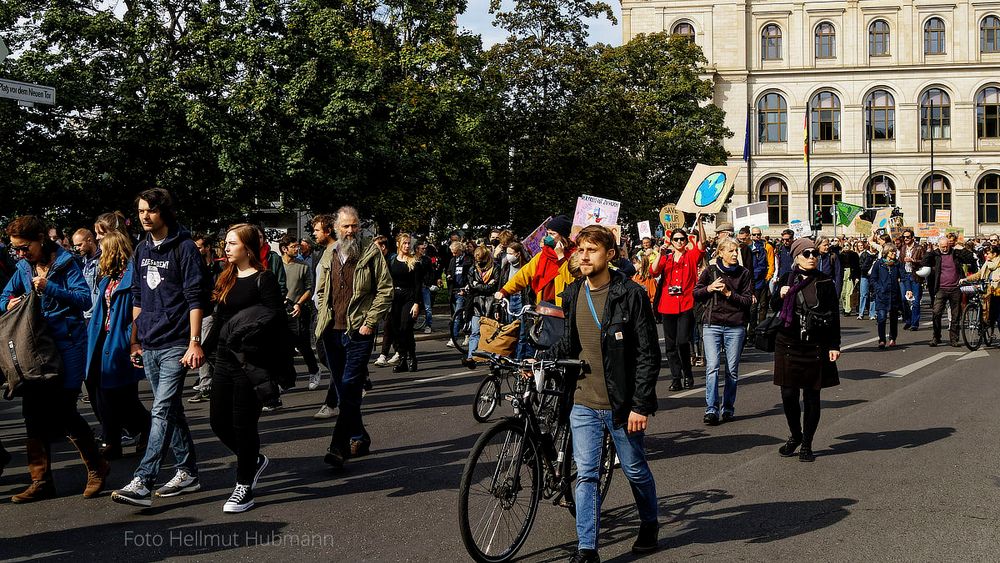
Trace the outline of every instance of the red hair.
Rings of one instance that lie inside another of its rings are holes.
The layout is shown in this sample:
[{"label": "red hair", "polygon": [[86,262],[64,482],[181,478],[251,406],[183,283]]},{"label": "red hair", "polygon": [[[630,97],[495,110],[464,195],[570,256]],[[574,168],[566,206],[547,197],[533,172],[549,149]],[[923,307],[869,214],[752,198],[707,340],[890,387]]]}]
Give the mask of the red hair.
[{"label": "red hair", "polygon": [[[245,247],[249,255],[251,267],[261,271],[265,269],[260,258],[262,243],[258,229],[252,225],[244,223],[232,226],[227,230],[226,237],[231,232],[235,232],[237,238]],[[235,285],[238,273],[235,263],[230,262],[218,278],[212,296],[213,303],[225,303],[228,294]]]}]

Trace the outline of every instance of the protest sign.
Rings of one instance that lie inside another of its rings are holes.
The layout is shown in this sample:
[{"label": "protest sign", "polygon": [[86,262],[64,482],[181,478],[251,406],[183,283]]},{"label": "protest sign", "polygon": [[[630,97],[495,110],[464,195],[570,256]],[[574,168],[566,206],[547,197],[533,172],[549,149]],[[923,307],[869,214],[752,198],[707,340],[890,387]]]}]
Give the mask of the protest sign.
[{"label": "protest sign", "polygon": [[644,221],[637,224],[637,228],[640,239],[647,238],[651,238],[652,235],[650,221]]},{"label": "protest sign", "polygon": [[661,208],[659,215],[660,222],[665,231],[669,231],[673,229],[683,227],[685,221],[684,214],[677,209],[675,205],[669,204]]},{"label": "protest sign", "polygon": [[522,240],[522,245],[531,257],[541,251],[542,243],[546,233],[545,225],[553,218],[550,216],[537,227],[529,236]]},{"label": "protest sign", "polygon": [[768,218],[768,206],[767,202],[757,202],[733,208],[732,213],[732,222],[736,232],[745,226],[750,228],[757,227],[763,229],[769,227]]},{"label": "protest sign", "polygon": [[740,167],[730,166],[710,166],[698,164],[691,175],[681,196],[676,205],[677,209],[684,212],[708,214],[719,213],[733,192],[734,182]]},{"label": "protest sign", "polygon": [[587,195],[582,195],[578,198],[573,223],[574,225],[578,225],[582,227],[595,224],[606,226],[617,225],[620,206],[620,202]]}]

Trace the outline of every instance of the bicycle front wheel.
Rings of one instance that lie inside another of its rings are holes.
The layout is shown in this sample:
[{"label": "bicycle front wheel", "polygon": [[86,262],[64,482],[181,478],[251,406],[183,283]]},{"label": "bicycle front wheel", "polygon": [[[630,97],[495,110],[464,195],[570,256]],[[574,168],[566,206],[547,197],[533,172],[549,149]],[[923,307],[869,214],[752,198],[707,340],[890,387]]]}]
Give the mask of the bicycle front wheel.
[{"label": "bicycle front wheel", "polygon": [[970,304],[963,313],[961,323],[962,337],[965,344],[969,350],[975,351],[981,346],[983,338],[983,332],[981,326],[981,311],[980,307]]},{"label": "bicycle front wheel", "polygon": [[477,441],[464,468],[460,483],[459,525],[463,543],[474,560],[484,563],[496,563],[510,560],[524,544],[531,529],[536,515],[541,493],[541,468],[538,448],[534,439],[526,434],[521,422],[513,419],[500,422],[485,432]]},{"label": "bicycle front wheel", "polygon": [[500,400],[500,382],[498,378],[493,376],[487,376],[481,383],[476,391],[473,413],[474,419],[478,422],[482,423],[487,421],[495,409]]}]

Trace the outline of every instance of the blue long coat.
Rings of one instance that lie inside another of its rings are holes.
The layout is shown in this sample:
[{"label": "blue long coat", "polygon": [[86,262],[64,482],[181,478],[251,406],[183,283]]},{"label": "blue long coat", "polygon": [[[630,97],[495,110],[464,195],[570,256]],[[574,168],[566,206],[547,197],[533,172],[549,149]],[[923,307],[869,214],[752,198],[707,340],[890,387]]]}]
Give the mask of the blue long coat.
[{"label": "blue long coat", "polygon": [[130,344],[133,321],[132,309],[133,299],[131,291],[135,263],[131,260],[117,287],[112,294],[110,307],[109,330],[99,351],[97,347],[101,337],[105,317],[109,312],[104,296],[111,279],[105,276],[98,283],[96,292],[97,296],[88,328],[87,364],[86,378],[94,377],[97,367],[94,355],[100,353],[100,387],[106,389],[111,389],[134,383],[144,378],[144,370],[133,367],[130,357]]},{"label": "blue long coat", "polygon": [[[84,377],[87,339],[84,312],[91,308],[91,291],[85,280],[79,263],[72,255],[61,247],[56,247],[54,262],[47,276],[47,284],[42,295],[42,313],[50,329],[56,345],[62,355],[64,372],[64,388],[79,390]],[[21,296],[32,290],[33,267],[23,258],[17,264],[16,271],[0,295],[0,312],[6,312],[9,298]]]},{"label": "blue long coat", "polygon": [[901,280],[902,272],[898,261],[891,266],[887,265],[886,260],[880,258],[875,262],[869,275],[869,286],[875,298],[875,310],[882,311],[900,310],[902,306]]}]

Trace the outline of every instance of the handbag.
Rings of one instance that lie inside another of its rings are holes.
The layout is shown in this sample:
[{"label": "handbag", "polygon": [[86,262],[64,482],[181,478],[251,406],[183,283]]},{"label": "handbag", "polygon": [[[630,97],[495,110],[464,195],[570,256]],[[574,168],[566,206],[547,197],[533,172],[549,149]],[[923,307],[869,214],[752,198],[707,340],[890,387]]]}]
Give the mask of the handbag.
[{"label": "handbag", "polygon": [[41,312],[41,298],[33,290],[25,294],[17,306],[0,316],[0,371],[6,376],[6,389],[3,396],[10,401],[21,389],[23,385],[50,380],[60,375],[63,369],[62,358],[46,321]]},{"label": "handbag", "polygon": [[754,335],[754,347],[759,350],[764,352],[773,353],[775,349],[775,342],[777,333],[783,323],[778,312],[770,312],[765,319],[757,324]]},{"label": "handbag", "polygon": [[[502,356],[509,357],[515,353],[521,324],[520,320],[515,320],[507,324],[502,324],[496,319],[484,316],[480,318],[480,339],[477,347],[477,351],[494,353]],[[485,359],[474,357],[477,362],[485,362]]]}]

